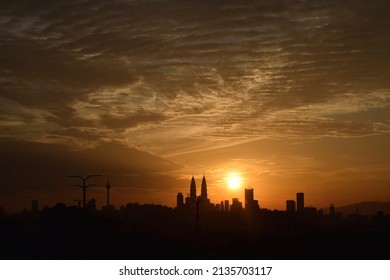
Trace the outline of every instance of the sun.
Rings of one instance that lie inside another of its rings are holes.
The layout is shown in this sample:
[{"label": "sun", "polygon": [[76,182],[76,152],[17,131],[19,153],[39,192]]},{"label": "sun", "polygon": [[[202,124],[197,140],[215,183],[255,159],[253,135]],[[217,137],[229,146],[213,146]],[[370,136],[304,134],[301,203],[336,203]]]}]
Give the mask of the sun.
[{"label": "sun", "polygon": [[227,176],[226,180],[230,189],[235,190],[239,188],[242,182],[242,180],[240,176],[234,173],[232,173]]}]

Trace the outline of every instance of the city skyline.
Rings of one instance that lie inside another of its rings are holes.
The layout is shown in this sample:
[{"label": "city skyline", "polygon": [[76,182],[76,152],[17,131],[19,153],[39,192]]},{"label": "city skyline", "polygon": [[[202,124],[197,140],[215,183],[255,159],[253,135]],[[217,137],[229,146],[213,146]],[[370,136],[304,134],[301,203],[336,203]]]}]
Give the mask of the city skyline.
[{"label": "city skyline", "polygon": [[[201,185],[197,188],[194,176],[188,182],[187,189],[189,193],[185,200],[182,193],[177,194],[177,207],[173,208],[154,204],[128,203],[117,208],[110,204],[108,194],[112,186],[107,179],[107,204],[100,209],[93,198],[86,203],[79,201],[77,206],[58,203],[51,207],[46,206],[40,207],[38,200],[31,200],[31,208],[18,213],[5,213],[0,207],[1,238],[5,240],[4,253],[5,258],[18,259],[115,259],[176,259],[180,258],[193,259],[288,259],[297,260],[304,259],[319,260],[326,259],[333,260],[356,259],[375,260],[388,258],[388,234],[390,227],[390,203],[361,203],[342,208],[338,208],[331,204],[328,209],[321,209],[305,204],[306,195],[301,192],[296,193],[296,200],[286,199],[286,209],[282,211],[262,208],[255,198],[255,190],[251,188],[244,188],[245,200],[241,201],[237,197],[214,204],[208,197],[208,187],[206,177],[202,176]],[[84,177],[76,176],[84,182],[78,186],[83,188],[91,186],[88,180],[100,176],[95,174]]]},{"label": "city skyline", "polygon": [[[319,207],[310,203],[306,204],[304,192],[295,192],[296,199],[294,200],[287,196],[283,198],[284,208],[272,209],[260,206],[261,202],[255,194],[255,188],[249,186],[234,188],[235,192],[234,197],[225,198],[220,201],[214,201],[209,198],[206,177],[204,174],[201,178],[201,186],[197,187],[195,176],[193,174],[185,191],[177,192],[175,205],[164,205],[153,203],[140,203],[137,201],[128,201],[123,204],[119,205],[110,202],[110,191],[112,187],[110,183],[110,177],[107,175],[104,195],[100,195],[98,199],[91,197],[87,190],[96,184],[89,184],[90,178],[103,176],[99,175],[89,175],[84,177],[76,175],[72,176],[67,176],[83,180],[83,184],[74,184],[72,185],[81,188],[79,197],[67,204],[62,201],[58,201],[50,205],[39,203],[39,198],[35,198],[30,201],[31,204],[18,211],[7,212],[0,206],[1,214],[13,214],[29,212],[36,213],[58,207],[66,207],[70,209],[76,207],[80,209],[84,209],[96,211],[111,212],[125,208],[132,204],[143,206],[152,206],[165,207],[190,213],[195,214],[197,207],[205,215],[209,212],[232,212],[244,210],[249,213],[264,211],[290,212],[296,212],[297,214],[324,215],[322,214],[335,215],[335,209],[347,209],[346,212],[338,212],[339,217],[352,215],[359,213],[359,207],[362,207],[365,216],[370,216],[380,213],[389,214],[390,201],[364,201],[352,203],[351,205],[336,205],[332,202],[324,207]],[[105,201],[98,201],[104,197]]]},{"label": "city skyline", "polygon": [[321,208],[365,201],[390,201],[390,83],[388,66],[390,57],[389,10],[390,2],[378,0],[370,1],[248,1],[244,3],[228,0],[204,1],[153,0],[75,1],[41,1],[37,3],[22,0],[0,3],[0,173],[1,177],[0,204],[7,212],[18,212],[37,198],[41,205],[52,205],[59,200],[69,205],[82,195],[70,175],[102,174],[103,178],[90,180],[96,187],[88,188],[88,194],[104,206],[106,199],[106,174],[110,174],[110,201],[117,206],[130,202],[151,203],[174,206],[176,202],[175,194],[186,189],[188,178],[195,174],[196,180],[206,174],[208,181],[208,197],[216,203],[235,196],[244,201],[243,187],[252,186],[262,207],[270,209],[285,209],[286,199],[295,197],[297,192],[304,192],[308,204]]}]

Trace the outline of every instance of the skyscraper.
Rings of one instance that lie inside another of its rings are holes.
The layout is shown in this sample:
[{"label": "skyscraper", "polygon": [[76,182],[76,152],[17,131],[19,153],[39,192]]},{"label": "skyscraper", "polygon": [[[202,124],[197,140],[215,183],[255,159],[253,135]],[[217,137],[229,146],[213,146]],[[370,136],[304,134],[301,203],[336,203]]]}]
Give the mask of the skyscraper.
[{"label": "skyscraper", "polygon": [[238,212],[243,210],[242,204],[243,203],[239,201],[239,198],[233,198],[232,200],[232,204],[230,210],[232,212]]},{"label": "skyscraper", "polygon": [[182,193],[178,193],[177,196],[177,208],[179,209],[183,208],[184,204],[184,197]]},{"label": "skyscraper", "polygon": [[206,201],[207,199],[207,185],[205,176],[204,175],[202,179],[201,190],[201,199],[202,201]]},{"label": "skyscraper", "polygon": [[107,199],[106,204],[106,205],[108,208],[110,204],[109,201],[109,192],[111,188],[111,186],[109,182],[109,176],[108,174],[107,183],[105,187],[106,187],[107,194],[106,201]]},{"label": "skyscraper", "polygon": [[225,200],[224,205],[224,210],[225,212],[229,212],[230,210],[230,204],[229,200]]},{"label": "skyscraper", "polygon": [[301,193],[297,193],[296,195],[297,207],[297,212],[303,212],[304,210],[304,194],[302,191]]},{"label": "skyscraper", "polygon": [[253,205],[254,201],[254,189],[252,188],[245,188],[245,209],[249,210]]},{"label": "skyscraper", "polygon": [[191,180],[190,187],[190,201],[192,202],[196,202],[197,198],[196,191],[196,185],[195,180],[193,175]]}]

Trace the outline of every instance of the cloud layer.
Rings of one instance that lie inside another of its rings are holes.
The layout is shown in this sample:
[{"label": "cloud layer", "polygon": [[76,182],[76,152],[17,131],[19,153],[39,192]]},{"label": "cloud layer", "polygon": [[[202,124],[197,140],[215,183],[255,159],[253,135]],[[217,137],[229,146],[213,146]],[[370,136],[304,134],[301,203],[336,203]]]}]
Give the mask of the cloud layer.
[{"label": "cloud layer", "polygon": [[43,142],[56,142],[82,146],[97,144],[98,138],[109,141],[118,140],[135,147],[160,153],[176,151],[179,141],[199,141],[200,148],[204,140],[214,143],[266,138],[341,136],[357,136],[390,131],[389,115],[383,116],[390,106],[390,84],[388,68],[390,55],[389,17],[386,12],[390,8],[388,1],[247,1],[243,4],[236,1],[71,1],[27,1],[10,1],[0,4],[0,129],[3,136]]}]

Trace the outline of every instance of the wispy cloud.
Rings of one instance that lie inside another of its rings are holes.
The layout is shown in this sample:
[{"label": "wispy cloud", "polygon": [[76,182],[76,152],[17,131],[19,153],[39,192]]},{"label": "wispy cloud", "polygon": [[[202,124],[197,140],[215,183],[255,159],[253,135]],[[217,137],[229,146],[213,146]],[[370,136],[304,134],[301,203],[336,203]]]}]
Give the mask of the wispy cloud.
[{"label": "wispy cloud", "polygon": [[[214,143],[224,146],[226,141],[244,141],[261,138],[341,136],[357,136],[390,131],[389,118],[370,118],[370,114],[390,107],[390,87],[387,68],[389,57],[389,32],[388,3],[384,1],[325,2],[311,1],[250,1],[243,4],[232,1],[79,1],[33,2],[27,1],[14,1],[1,4],[0,37],[0,62],[1,117],[0,128],[2,135],[39,141],[43,138],[68,136],[81,141],[96,141],[97,136],[124,141],[131,145],[160,152],[184,149],[180,142],[193,141],[195,149]],[[364,113],[368,119],[351,117],[355,113]]]}]

